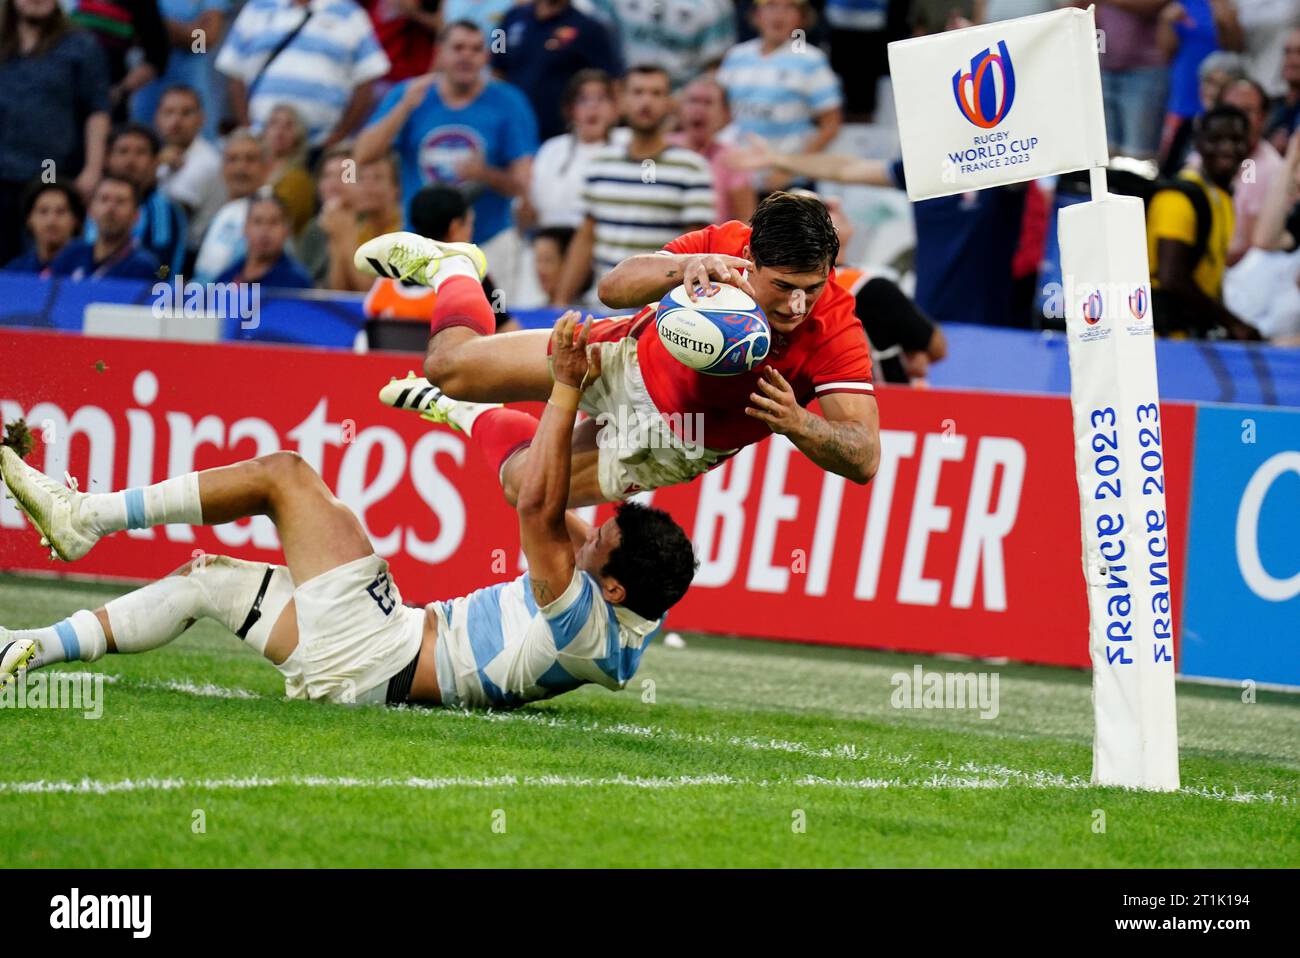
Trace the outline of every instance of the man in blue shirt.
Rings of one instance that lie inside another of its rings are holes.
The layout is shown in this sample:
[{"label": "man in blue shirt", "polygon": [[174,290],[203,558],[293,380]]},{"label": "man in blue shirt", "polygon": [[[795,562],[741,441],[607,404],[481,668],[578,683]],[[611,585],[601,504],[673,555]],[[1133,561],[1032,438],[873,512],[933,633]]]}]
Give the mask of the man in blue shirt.
[{"label": "man in blue shirt", "polygon": [[266,288],[312,288],[313,282],[306,270],[285,251],[290,233],[290,217],[282,201],[272,194],[254,198],[249,207],[245,227],[246,255],[238,260],[217,278],[216,283],[259,283]]},{"label": "man in blue shirt", "polygon": [[91,198],[89,217],[97,225],[96,238],[93,242],[82,240],[72,242],[55,258],[50,267],[52,274],[77,279],[156,279],[159,266],[156,259],[138,246],[132,235],[132,228],[138,216],[138,201],[136,187],[130,182],[114,175],[106,175],[95,188]]},{"label": "man in blue shirt", "polygon": [[[157,177],[162,142],[152,128],[139,123],[129,123],[116,128],[109,138],[105,163],[108,174],[126,180],[135,186],[140,205],[132,235],[141,245],[172,273],[182,272],[188,236],[188,219],[182,208],[158,189]],[[92,243],[96,238],[96,226],[91,221],[86,227],[85,238]]]},{"label": "man in blue shirt", "polygon": [[583,68],[598,68],[613,77],[621,76],[624,68],[620,55],[605,26],[595,19],[573,8],[569,0],[535,0],[531,3],[513,7],[503,20],[504,43],[493,42],[493,67],[504,79],[526,92],[537,118],[540,136],[543,140],[565,133],[567,125],[562,112],[565,91],[572,77]]},{"label": "man in blue shirt", "polygon": [[473,196],[475,227],[473,242],[482,246],[511,225],[511,200],[527,191],[531,174],[531,158],[537,147],[537,125],[527,99],[511,84],[486,78],[487,51],[484,33],[470,21],[457,21],[442,30],[438,55],[438,72],[398,83],[381,102],[370,125],[358,137],[354,156],[359,167],[378,160],[395,148],[401,158],[403,209],[409,220],[409,203],[420,188],[433,182],[461,187]]}]

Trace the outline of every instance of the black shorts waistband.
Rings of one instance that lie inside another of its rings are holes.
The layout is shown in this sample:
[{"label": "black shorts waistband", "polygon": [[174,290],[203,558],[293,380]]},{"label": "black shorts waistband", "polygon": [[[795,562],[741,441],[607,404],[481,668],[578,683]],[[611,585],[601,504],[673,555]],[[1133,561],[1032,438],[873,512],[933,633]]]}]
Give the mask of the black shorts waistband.
[{"label": "black shorts waistband", "polygon": [[385,701],[385,705],[398,705],[406,703],[409,697],[420,656],[418,650],[415,657],[400,671],[389,680]]}]

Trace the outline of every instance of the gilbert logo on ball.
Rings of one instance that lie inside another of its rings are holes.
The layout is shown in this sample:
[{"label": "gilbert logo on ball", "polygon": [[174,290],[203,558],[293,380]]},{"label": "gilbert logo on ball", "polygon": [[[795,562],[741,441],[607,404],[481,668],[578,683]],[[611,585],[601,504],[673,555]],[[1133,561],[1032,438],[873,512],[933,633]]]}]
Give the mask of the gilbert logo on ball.
[{"label": "gilbert logo on ball", "polygon": [[751,370],[767,358],[771,342],[770,328],[762,310],[748,294],[730,285],[715,285],[711,291],[702,291],[694,302],[690,300],[683,286],[677,287],[664,296],[658,307],[656,321],[659,337],[671,355],[684,365],[709,375],[737,375]]}]

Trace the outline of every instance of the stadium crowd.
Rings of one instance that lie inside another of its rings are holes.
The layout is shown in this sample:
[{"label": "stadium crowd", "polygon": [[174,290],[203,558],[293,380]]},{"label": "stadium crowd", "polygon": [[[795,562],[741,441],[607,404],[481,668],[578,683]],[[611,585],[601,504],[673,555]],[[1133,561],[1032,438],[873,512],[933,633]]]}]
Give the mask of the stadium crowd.
[{"label": "stadium crowd", "polygon": [[[503,325],[511,308],[597,303],[594,281],[617,262],[707,224],[748,217],[766,193],[854,183],[889,192],[904,185],[897,156],[851,156],[853,127],[893,128],[885,44],[892,39],[1043,12],[1086,0],[398,0],[4,0],[0,20],[0,260],[9,270],[86,279],[169,277],[363,293],[370,316],[416,319],[429,315],[428,297],[358,273],[351,259],[359,243],[398,228],[481,245],[491,266],[490,297]],[[1300,341],[1300,0],[1096,0],[1107,125],[1117,175],[1111,186],[1146,200],[1157,332],[1173,336]],[[914,203],[914,251],[900,263],[841,261],[837,279],[854,293],[885,379],[918,381],[946,349],[940,327],[951,321],[1033,329],[1059,323],[1041,276],[1052,212],[1079,184],[1066,177]],[[829,192],[823,194],[850,250],[854,211]]]}]

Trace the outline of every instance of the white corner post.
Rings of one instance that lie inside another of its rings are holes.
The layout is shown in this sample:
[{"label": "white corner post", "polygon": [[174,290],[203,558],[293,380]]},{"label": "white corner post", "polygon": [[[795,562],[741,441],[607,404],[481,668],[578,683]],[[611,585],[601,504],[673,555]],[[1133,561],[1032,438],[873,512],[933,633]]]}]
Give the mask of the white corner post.
[{"label": "white corner post", "polygon": [[[888,49],[908,195],[914,201],[1018,183],[1082,169],[1090,170],[1093,200],[1061,210],[1059,230],[1070,363],[1077,474],[1082,506],[1083,560],[1090,613],[1090,650],[1094,673],[1094,784],[1175,790],[1179,785],[1174,691],[1173,628],[1160,411],[1158,401],[1144,210],[1140,199],[1110,195],[1106,188],[1107,144],[1094,10],[1072,8],[891,43]],[[1068,624],[1068,641],[1082,640],[1082,622]]]},{"label": "white corner post", "polygon": [[1082,509],[1083,565],[1089,604],[1095,726],[1092,783],[1173,791],[1179,787],[1172,608],[1173,582],[1169,551],[1161,420],[1156,371],[1144,205],[1138,198],[1107,194],[1104,168],[1091,169],[1092,200],[1060,211],[1059,233],[1067,325],[1077,476]]}]

